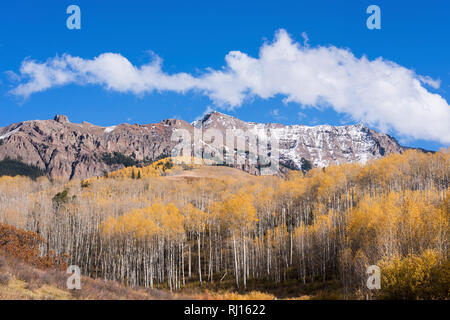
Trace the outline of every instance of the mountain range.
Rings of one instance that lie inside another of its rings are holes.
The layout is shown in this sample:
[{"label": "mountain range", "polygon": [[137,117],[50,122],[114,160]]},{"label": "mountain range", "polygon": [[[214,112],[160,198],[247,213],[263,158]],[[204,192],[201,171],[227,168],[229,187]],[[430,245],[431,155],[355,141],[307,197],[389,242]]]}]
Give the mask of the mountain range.
[{"label": "mountain range", "polygon": [[[61,177],[65,179],[81,179],[100,175],[132,165],[142,166],[170,155],[172,150],[180,142],[171,137],[175,130],[183,129],[191,135],[191,144],[201,146],[201,150],[218,148],[213,144],[194,134],[195,129],[214,129],[225,135],[226,131],[240,129],[249,136],[263,141],[262,133],[278,141],[279,169],[280,174],[290,170],[306,170],[310,167],[323,167],[336,163],[364,162],[394,153],[400,153],[409,148],[400,145],[395,138],[371,129],[362,124],[339,126],[324,125],[312,126],[246,122],[228,115],[214,111],[191,123],[177,119],[167,119],[158,123],[141,125],[125,123],[108,127],[98,126],[87,122],[73,123],[64,115],[56,115],[53,120],[33,120],[16,123],[0,128],[0,160],[5,158],[18,159],[24,163],[38,167],[52,178]],[[261,174],[261,167],[248,161],[249,151],[234,149],[234,154],[241,152],[247,156],[245,163],[231,165],[252,174]],[[250,141],[247,136],[246,147]]]}]

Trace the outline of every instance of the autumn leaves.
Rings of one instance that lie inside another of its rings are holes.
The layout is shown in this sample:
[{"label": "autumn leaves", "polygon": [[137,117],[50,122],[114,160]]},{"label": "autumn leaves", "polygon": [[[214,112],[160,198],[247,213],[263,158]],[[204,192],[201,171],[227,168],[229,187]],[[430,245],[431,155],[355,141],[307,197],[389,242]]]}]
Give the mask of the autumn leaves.
[{"label": "autumn leaves", "polygon": [[[70,263],[79,265],[85,275],[115,280],[131,285],[160,286],[175,290],[188,286],[221,283],[242,289],[261,283],[274,285],[289,281],[304,285],[311,283],[332,281],[339,284],[338,294],[344,297],[364,297],[367,265],[380,265],[386,289],[379,296],[395,298],[394,287],[401,283],[406,285],[399,295],[410,297],[410,292],[423,293],[407,281],[396,279],[404,271],[419,270],[429,282],[440,284],[426,291],[428,296],[438,297],[446,280],[443,266],[448,265],[450,153],[445,150],[431,155],[411,150],[401,155],[392,155],[365,165],[349,164],[313,169],[305,175],[301,172],[293,172],[285,179],[277,177],[250,177],[246,179],[224,178],[167,179],[158,171],[165,163],[141,170],[141,179],[131,179],[132,170],[119,172],[107,178],[91,179],[83,185],[76,181],[66,183],[20,178],[0,177],[0,220],[33,231],[38,231],[48,244],[48,249],[61,254],[67,252],[71,257]],[[62,190],[67,190],[67,200],[55,207],[51,199]],[[383,267],[388,270],[384,279]]]}]

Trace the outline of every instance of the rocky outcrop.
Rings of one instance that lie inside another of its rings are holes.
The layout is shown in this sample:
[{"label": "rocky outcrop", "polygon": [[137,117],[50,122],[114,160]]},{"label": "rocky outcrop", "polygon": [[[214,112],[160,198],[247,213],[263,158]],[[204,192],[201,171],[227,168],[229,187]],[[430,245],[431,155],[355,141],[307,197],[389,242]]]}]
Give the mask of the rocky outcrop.
[{"label": "rocky outcrop", "polygon": [[[213,128],[225,134],[226,129],[241,129],[261,140],[261,131],[279,141],[279,152],[280,162],[287,168],[300,169],[305,159],[310,161],[313,166],[326,166],[332,163],[355,162],[362,162],[392,153],[400,153],[407,149],[398,144],[396,140],[388,135],[377,132],[362,125],[336,126],[323,125],[314,127],[299,125],[287,126],[280,124],[264,124],[248,122],[217,112],[213,112],[190,124],[185,121],[172,119],[164,120],[159,123],[142,125],[136,124],[124,124],[108,127],[97,126],[86,122],[81,124],[73,123],[64,115],[58,115],[52,120],[36,120],[20,122],[0,129],[0,160],[6,157],[20,158],[23,162],[37,166],[47,172],[50,177],[61,177],[67,179],[91,177],[121,168],[131,163],[139,165],[144,165],[162,157],[168,156],[179,141],[172,141],[172,133],[179,128],[191,133],[192,143],[203,144],[202,148],[209,148],[208,141],[201,141],[193,135],[194,128]],[[246,163],[237,167],[253,174],[259,174],[260,170],[257,166]]]},{"label": "rocky outcrop", "polygon": [[54,118],[55,121],[59,123],[69,123],[68,117],[64,115],[56,115]]}]

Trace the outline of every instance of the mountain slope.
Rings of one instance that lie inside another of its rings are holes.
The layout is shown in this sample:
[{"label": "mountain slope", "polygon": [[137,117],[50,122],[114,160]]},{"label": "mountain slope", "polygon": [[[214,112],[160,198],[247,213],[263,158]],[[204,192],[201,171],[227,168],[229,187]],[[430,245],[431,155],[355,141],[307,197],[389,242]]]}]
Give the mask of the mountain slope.
[{"label": "mountain slope", "polygon": [[[247,137],[247,146],[252,137],[261,142],[267,142],[269,138],[278,140],[279,148],[280,170],[293,169],[300,169],[307,159],[314,166],[326,166],[333,163],[354,162],[362,162],[393,153],[401,153],[407,148],[399,145],[396,140],[388,135],[377,132],[363,125],[333,126],[325,125],[315,126],[268,124],[246,122],[218,112],[213,112],[206,115],[201,119],[190,124],[183,120],[168,119],[155,124],[138,125],[122,124],[110,127],[103,127],[84,122],[80,124],[71,123],[66,116],[58,115],[52,120],[36,120],[20,122],[0,129],[0,160],[6,157],[20,159],[25,163],[41,168],[51,177],[61,177],[66,179],[83,178],[99,175],[131,165],[144,165],[169,155],[180,140],[172,139],[172,133],[181,128],[191,135],[191,145],[200,146],[200,152],[210,149],[218,151],[217,147],[210,140],[193,135],[196,129],[202,128],[204,132],[209,129],[214,129],[225,137],[227,130],[242,129]],[[247,151],[245,164],[230,165],[253,174],[261,174],[261,168],[257,165],[249,163]],[[234,149],[234,155],[246,151]]]},{"label": "mountain slope", "polygon": [[375,131],[361,124],[342,126],[319,125],[315,126],[294,125],[288,126],[273,123],[267,124],[248,122],[244,122],[240,120],[218,112],[205,115],[203,119],[192,123],[195,127],[207,129],[214,128],[223,131],[228,128],[240,129],[251,132],[257,136],[261,132],[265,133],[269,131],[271,136],[279,141],[280,155],[282,162],[289,164],[297,169],[301,167],[301,158],[311,161],[314,166],[326,166],[332,163],[357,162],[364,162],[370,159],[378,158],[386,154],[403,152],[406,148],[399,145],[395,138]]}]

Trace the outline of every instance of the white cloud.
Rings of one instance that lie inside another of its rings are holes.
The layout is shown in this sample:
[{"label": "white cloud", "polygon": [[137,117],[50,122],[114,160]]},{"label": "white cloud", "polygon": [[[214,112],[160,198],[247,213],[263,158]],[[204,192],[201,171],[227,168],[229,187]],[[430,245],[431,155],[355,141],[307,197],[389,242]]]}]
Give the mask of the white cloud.
[{"label": "white cloud", "polygon": [[289,119],[286,116],[282,115],[279,109],[277,108],[270,110],[270,114],[275,120],[279,121],[283,121]]},{"label": "white cloud", "polygon": [[302,34],[301,35],[304,41],[303,40],[303,45],[305,46],[309,46],[309,38],[306,32],[302,32]]},{"label": "white cloud", "polygon": [[285,30],[279,30],[276,35],[274,41],[263,45],[257,58],[253,58],[240,51],[233,51],[225,56],[226,66],[220,70],[209,69],[197,76],[185,73],[168,74],[162,70],[162,60],[156,56],[152,62],[139,67],[132,65],[123,55],[112,53],[105,53],[91,60],[67,55],[50,59],[43,63],[27,60],[23,62],[20,71],[21,83],[11,92],[25,98],[34,93],[71,83],[83,85],[93,84],[102,86],[109,90],[140,95],[157,91],[170,91],[182,93],[192,90],[207,95],[216,106],[232,108],[240,106],[246,99],[257,97],[265,99],[280,95],[285,97],[284,101],[298,103],[305,107],[321,107],[328,106],[357,120],[385,131],[393,129],[405,137],[438,141],[450,144],[450,107],[446,100],[439,95],[428,91],[423,85],[439,88],[440,82],[429,77],[418,75],[413,71],[390,61],[380,58],[370,61],[365,57],[357,58],[349,50],[328,46],[309,47],[307,35],[303,34],[304,46],[292,40]]},{"label": "white cloud", "polygon": [[418,78],[421,82],[430,86],[435,89],[437,89],[439,88],[441,84],[441,80],[439,79],[435,80],[428,76],[418,76]]},{"label": "white cloud", "polygon": [[207,107],[204,112],[200,115],[196,117],[194,121],[197,121],[203,119],[205,115],[206,115],[216,110],[210,106],[207,106]]},{"label": "white cloud", "polygon": [[307,118],[307,115],[304,113],[300,111],[298,113],[298,118],[299,120],[303,120],[303,119]]},{"label": "white cloud", "polygon": [[278,117],[279,115],[279,109],[274,109],[271,111],[271,115],[275,117]]}]

